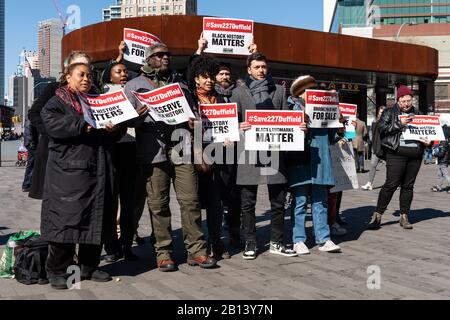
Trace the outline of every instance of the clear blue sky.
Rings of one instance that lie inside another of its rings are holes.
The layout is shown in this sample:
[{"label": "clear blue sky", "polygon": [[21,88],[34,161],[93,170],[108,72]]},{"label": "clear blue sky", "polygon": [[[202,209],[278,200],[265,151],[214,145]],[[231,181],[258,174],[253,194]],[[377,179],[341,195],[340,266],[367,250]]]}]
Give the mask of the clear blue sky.
[{"label": "clear blue sky", "polygon": [[[250,19],[258,22],[302,28],[308,29],[321,30],[323,23],[323,5],[321,0],[217,0],[198,0],[198,14],[233,18]],[[22,48],[37,50],[37,22],[57,16],[52,0],[6,0],[5,43],[5,93],[7,93],[7,80],[15,71]],[[81,10],[81,26],[101,22],[103,8],[115,3],[115,0],[57,0],[64,16],[67,7],[72,4],[78,5]]]}]

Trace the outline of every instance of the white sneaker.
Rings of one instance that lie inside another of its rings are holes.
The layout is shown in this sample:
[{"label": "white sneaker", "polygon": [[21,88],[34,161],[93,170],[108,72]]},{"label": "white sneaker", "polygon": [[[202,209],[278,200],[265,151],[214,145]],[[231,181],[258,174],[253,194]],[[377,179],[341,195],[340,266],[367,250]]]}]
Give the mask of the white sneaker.
[{"label": "white sneaker", "polygon": [[331,236],[332,235],[337,236],[341,236],[346,235],[347,231],[346,229],[342,227],[336,222],[330,227]]},{"label": "white sneaker", "polygon": [[362,189],[372,191],[373,189],[372,184],[369,182],[366,183],[368,184],[361,186]]},{"label": "white sneaker", "polygon": [[305,255],[310,254],[310,252],[306,245],[305,246],[304,242],[299,242],[294,244],[294,249],[298,256],[299,255]]},{"label": "white sneaker", "polygon": [[336,253],[341,251],[341,249],[338,245],[334,244],[331,240],[327,240],[323,245],[319,247],[319,251],[332,253]]}]

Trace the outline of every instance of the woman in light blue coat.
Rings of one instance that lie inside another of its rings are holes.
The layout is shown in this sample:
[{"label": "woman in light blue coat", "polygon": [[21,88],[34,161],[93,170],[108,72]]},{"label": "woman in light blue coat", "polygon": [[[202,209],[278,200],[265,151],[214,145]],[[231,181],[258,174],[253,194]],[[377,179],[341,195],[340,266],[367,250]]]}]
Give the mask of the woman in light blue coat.
[{"label": "woman in light blue coat", "polygon": [[[330,146],[340,140],[336,129],[310,128],[305,136],[305,151],[287,154],[288,172],[288,184],[294,197],[294,202],[292,206],[293,214],[293,237],[294,249],[299,255],[308,254],[309,250],[305,244],[306,239],[305,224],[308,200],[311,204],[316,244],[320,245],[319,250],[326,252],[340,252],[340,247],[334,244],[330,238],[330,229],[327,220],[327,189],[335,185],[330,149]],[[310,76],[302,76],[295,80],[291,87],[291,95],[288,99],[288,105],[291,110],[305,111],[305,90],[316,87],[316,83],[314,78]],[[305,113],[305,119],[308,123],[308,118]]]}]

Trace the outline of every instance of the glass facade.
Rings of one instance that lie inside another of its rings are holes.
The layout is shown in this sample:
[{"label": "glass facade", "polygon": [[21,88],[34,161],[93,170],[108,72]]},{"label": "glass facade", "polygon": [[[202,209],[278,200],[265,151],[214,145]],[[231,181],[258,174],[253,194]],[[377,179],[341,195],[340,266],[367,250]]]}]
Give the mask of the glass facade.
[{"label": "glass facade", "polygon": [[364,4],[366,0],[344,0],[340,1],[339,0],[337,12],[339,19],[339,24],[347,27],[351,27],[366,26],[366,8]]},{"label": "glass facade", "polygon": [[[446,23],[450,22],[450,0],[340,0],[338,6],[339,23],[343,26],[348,27],[361,26],[375,24],[396,24],[411,23],[415,24],[432,23]],[[370,6],[370,10],[365,9]],[[370,12],[368,15],[366,11]]]}]

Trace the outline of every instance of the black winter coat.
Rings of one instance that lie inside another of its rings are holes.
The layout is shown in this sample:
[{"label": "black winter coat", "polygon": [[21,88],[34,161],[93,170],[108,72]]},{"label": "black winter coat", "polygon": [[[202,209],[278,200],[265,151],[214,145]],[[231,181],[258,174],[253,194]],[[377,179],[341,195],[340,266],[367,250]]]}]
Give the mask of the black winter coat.
[{"label": "black winter coat", "polygon": [[[400,107],[396,104],[390,108],[386,108],[383,112],[378,123],[378,128],[380,132],[381,144],[384,148],[392,151],[396,151],[400,144],[400,138],[403,132],[406,128],[400,121],[399,117],[402,113]],[[417,115],[421,113],[413,107],[410,112]]]},{"label": "black winter coat", "polygon": [[29,194],[29,197],[36,199],[42,199],[44,186],[45,172],[48,156],[48,138],[41,116],[41,112],[45,105],[54,95],[59,86],[59,83],[51,83],[46,88],[42,95],[33,103],[28,113],[28,117],[31,123],[39,132],[39,137],[35,157],[35,162],[33,172],[32,182]]},{"label": "black winter coat", "polygon": [[119,139],[122,133],[114,136],[103,130],[93,130],[89,133],[84,133],[85,121],[83,116],[79,114],[69,105],[63,102],[59,97],[54,96],[45,106],[41,113],[44,126],[49,138],[49,155],[47,163],[41,221],[41,234],[48,241],[59,243],[75,243],[99,245],[110,240],[115,228],[115,221],[116,215],[113,209],[112,193],[113,185],[113,172],[110,151],[115,141]]}]

